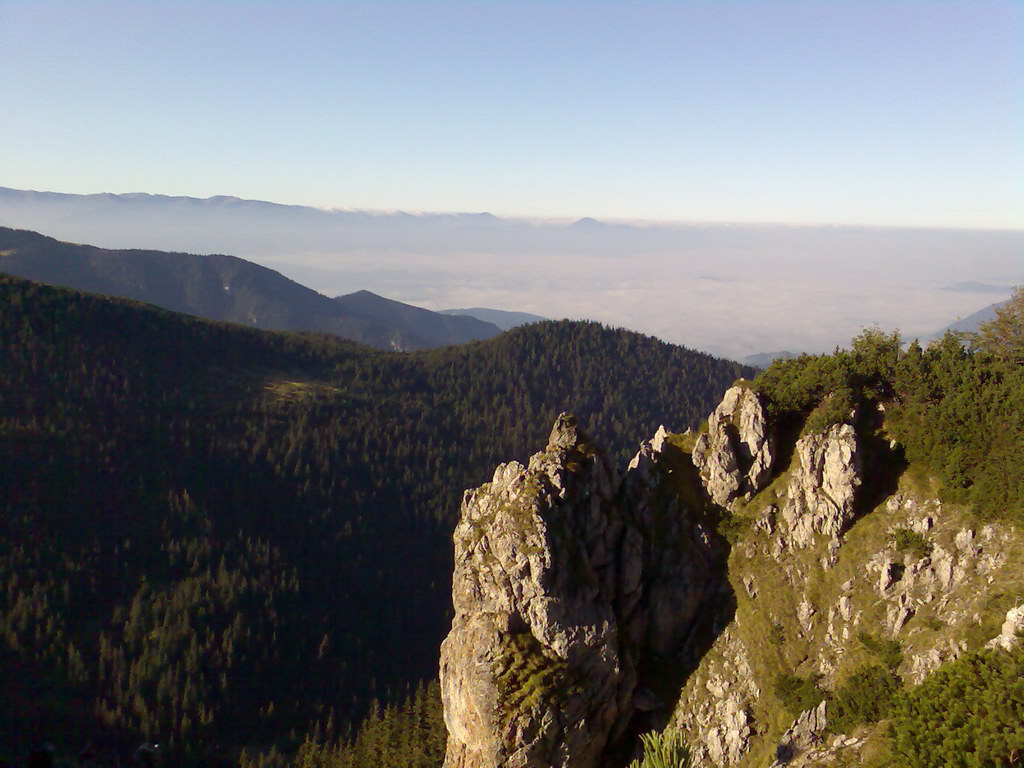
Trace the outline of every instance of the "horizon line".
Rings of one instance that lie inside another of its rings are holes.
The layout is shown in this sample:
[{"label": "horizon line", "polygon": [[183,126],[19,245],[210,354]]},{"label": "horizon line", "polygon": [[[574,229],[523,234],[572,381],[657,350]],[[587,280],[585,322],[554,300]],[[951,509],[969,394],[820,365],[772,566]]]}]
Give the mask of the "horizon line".
[{"label": "horizon line", "polygon": [[366,208],[289,203],[225,194],[219,194],[202,197],[193,195],[146,192],[92,192],[86,193],[31,189],[0,186],[1,191],[72,197],[120,197],[129,198],[150,197],[205,202],[223,200],[313,210],[325,213],[360,213],[383,216],[402,215],[427,218],[433,216],[486,216],[505,221],[547,224],[568,226],[581,222],[593,222],[600,225],[642,228],[676,228],[706,226],[803,228],[950,231],[1024,233],[1024,223],[1019,227],[975,226],[950,226],[915,224],[897,224],[761,221],[725,219],[693,219],[598,218],[590,215],[574,216],[557,216],[502,214],[488,211],[407,209],[403,208]]}]

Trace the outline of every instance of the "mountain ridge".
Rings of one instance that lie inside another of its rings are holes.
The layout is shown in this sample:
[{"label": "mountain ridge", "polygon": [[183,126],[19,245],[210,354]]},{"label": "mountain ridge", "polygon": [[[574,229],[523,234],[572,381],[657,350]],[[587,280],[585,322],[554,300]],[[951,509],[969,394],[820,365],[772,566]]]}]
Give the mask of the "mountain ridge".
[{"label": "mountain ridge", "polygon": [[453,315],[468,315],[493,324],[504,330],[509,330],[520,325],[536,322],[542,322],[550,319],[542,316],[524,312],[504,310],[480,307],[470,308],[438,310],[440,314]]},{"label": "mountain ridge", "polygon": [[329,333],[380,348],[408,351],[489,338],[501,332],[498,327],[473,318],[449,317],[381,297],[371,306],[364,298],[340,297],[332,300],[268,268],[237,257],[220,254],[203,255],[136,249],[113,250],[63,242],[35,232],[0,227],[0,270],[41,282],[97,293],[141,300],[164,308],[211,319],[236,322],[269,330],[313,331]]},{"label": "mountain ridge", "polygon": [[[985,232],[899,228],[651,222],[611,223],[595,231],[560,220],[484,218],[472,214],[365,212],[262,203],[224,203],[152,198],[114,200],[56,193],[35,199],[16,190],[0,191],[0,223],[44,232],[60,239],[111,248],[128,247],[236,255],[280,271],[328,296],[362,289],[435,308],[475,305],[526,309],[548,317],[589,317],[736,358],[763,350],[827,351],[859,331],[856,295],[870,293],[878,298],[867,320],[923,338],[958,315],[967,315],[992,300],[969,291],[945,289],[973,279],[997,283],[991,276],[1019,274],[1023,232]],[[747,308],[726,326],[712,320],[732,295]],[[871,282],[868,275],[885,274],[887,280]],[[685,310],[686,323],[675,320]]]}]

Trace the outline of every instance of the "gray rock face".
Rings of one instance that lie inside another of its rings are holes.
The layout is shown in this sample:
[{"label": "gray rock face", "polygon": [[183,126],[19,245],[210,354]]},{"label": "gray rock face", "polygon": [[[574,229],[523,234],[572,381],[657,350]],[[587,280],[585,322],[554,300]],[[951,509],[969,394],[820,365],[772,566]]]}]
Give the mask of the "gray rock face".
[{"label": "gray rock face", "polygon": [[1010,609],[1007,613],[999,635],[986,645],[990,648],[998,647],[1009,651],[1018,644],[1024,635],[1024,604]]},{"label": "gray rock face", "polygon": [[[514,462],[498,467],[491,482],[466,494],[455,538],[454,623],[442,648],[441,681],[449,739],[445,768],[593,768],[621,764],[635,734],[662,724],[684,733],[695,763],[731,768],[767,764],[773,751],[779,768],[809,768],[824,764],[857,764],[875,736],[856,733],[823,739],[827,705],[803,712],[784,733],[763,695],[765,659],[777,660],[780,645],[802,663],[798,674],[820,674],[827,689],[840,684],[844,655],[861,648],[860,632],[899,639],[907,649],[898,674],[914,683],[968,650],[962,628],[976,625],[986,609],[985,591],[1018,584],[1019,534],[993,524],[976,531],[931,499],[900,490],[884,506],[885,540],[871,526],[849,529],[857,510],[863,463],[876,461],[871,442],[860,443],[852,424],[840,424],[796,440],[790,464],[764,497],[747,506],[745,497],[767,486],[780,449],[756,392],[734,386],[709,420],[709,431],[697,440],[692,460],[663,428],[638,450],[621,482],[570,416],[559,417],[546,448],[525,466]],[[703,521],[711,499],[743,519],[727,560]],[[989,647],[1011,647],[1024,638],[1024,606],[1016,606]],[[695,663],[676,696],[662,675],[681,662]],[[899,544],[901,530],[915,531],[923,540],[919,549]]]},{"label": "gray rock face", "polygon": [[650,651],[665,656],[677,650],[709,590],[711,548],[710,535],[688,510],[681,508],[676,497],[658,492],[671,470],[666,455],[674,449],[666,444],[662,428],[653,439],[643,445],[630,463],[617,497],[631,524],[628,535],[631,549],[639,546],[639,552],[622,562],[630,571],[622,581],[617,606],[618,615],[632,642],[643,652]]},{"label": "gray rock face", "polygon": [[673,716],[672,726],[689,733],[694,765],[732,766],[738,763],[747,752],[755,723],[750,712],[762,694],[755,674],[749,663],[747,650],[732,625],[716,639],[710,654],[711,662],[702,664],[688,681]]},{"label": "gray rock face", "polygon": [[735,386],[727,391],[722,401],[708,419],[708,433],[699,435],[693,450],[693,461],[698,468],[707,491],[716,504],[727,508],[739,496],[748,497],[765,486],[770,478],[773,460],[774,442],[764,408],[757,393],[747,387]]},{"label": "gray rock face", "polygon": [[814,544],[814,533],[820,533],[832,538],[837,538],[853,519],[855,512],[854,504],[856,489],[861,483],[861,464],[854,427],[849,424],[832,425],[824,434],[808,434],[798,440],[795,449],[799,464],[788,486],[786,502],[781,511],[789,530],[788,537],[791,543],[801,548]]},{"label": "gray rock face", "polygon": [[[515,462],[499,466],[491,482],[464,495],[461,520],[455,531],[454,617],[452,629],[441,649],[441,688],[449,740],[444,768],[588,768],[599,765],[608,746],[620,736],[638,709],[651,709],[650,696],[636,698],[638,656],[651,647],[668,652],[681,641],[699,605],[707,573],[700,534],[681,535],[689,520],[676,509],[657,508],[648,502],[664,471],[660,466],[665,434],[642,447],[622,483],[570,415],[563,414],[556,422],[545,450],[532,457],[527,468]],[[666,537],[657,541],[652,538],[655,525]],[[665,547],[665,540],[678,540],[679,544]]]},{"label": "gray rock face", "polygon": [[498,466],[491,483],[465,495],[461,520],[455,532],[454,623],[441,649],[441,681],[449,743],[446,768],[484,768],[488,766],[568,766],[570,756],[580,756],[588,766],[596,760],[616,724],[624,719],[636,674],[623,657],[613,605],[620,577],[614,552],[626,538],[625,523],[611,506],[617,478],[570,418],[564,415],[554,425],[546,450],[533,456],[527,468],[515,462]]},{"label": "gray rock face", "polygon": [[823,701],[815,708],[806,710],[799,715],[784,735],[776,752],[777,760],[771,768],[780,768],[788,763],[796,756],[803,756],[821,750],[824,746],[823,738],[827,724],[827,702]]}]

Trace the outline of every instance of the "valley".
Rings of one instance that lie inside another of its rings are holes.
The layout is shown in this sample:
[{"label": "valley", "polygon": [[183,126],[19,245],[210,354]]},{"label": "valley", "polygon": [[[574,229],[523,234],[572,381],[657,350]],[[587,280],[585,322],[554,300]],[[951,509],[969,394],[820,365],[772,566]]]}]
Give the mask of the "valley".
[{"label": "valley", "polygon": [[437,648],[449,622],[450,534],[462,489],[485,478],[502,456],[525,455],[560,409],[572,407],[624,458],[632,449],[631,438],[662,423],[695,424],[723,388],[748,369],[642,336],[589,323],[547,322],[516,329],[489,341],[413,354],[376,351],[330,336],[267,332],[192,318],[125,300],[104,298],[0,277],[0,436],[4,673],[22,693],[4,699],[2,744],[12,756],[48,740],[71,752],[90,740],[158,739],[179,755],[237,754],[242,745],[301,744],[306,733],[341,738],[350,723],[359,721],[373,698],[397,703],[420,682],[436,676]]}]

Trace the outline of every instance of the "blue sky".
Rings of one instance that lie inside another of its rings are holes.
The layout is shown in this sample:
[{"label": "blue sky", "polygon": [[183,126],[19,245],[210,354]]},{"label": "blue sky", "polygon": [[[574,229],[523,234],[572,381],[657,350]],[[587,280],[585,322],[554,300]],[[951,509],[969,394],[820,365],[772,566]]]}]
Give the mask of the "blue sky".
[{"label": "blue sky", "polygon": [[220,194],[310,205],[379,209],[488,211],[501,215],[635,219],[1019,228],[1024,227],[1024,4],[1017,2],[827,2],[363,2],[0,2],[0,186],[71,192],[147,192],[205,197]]}]

